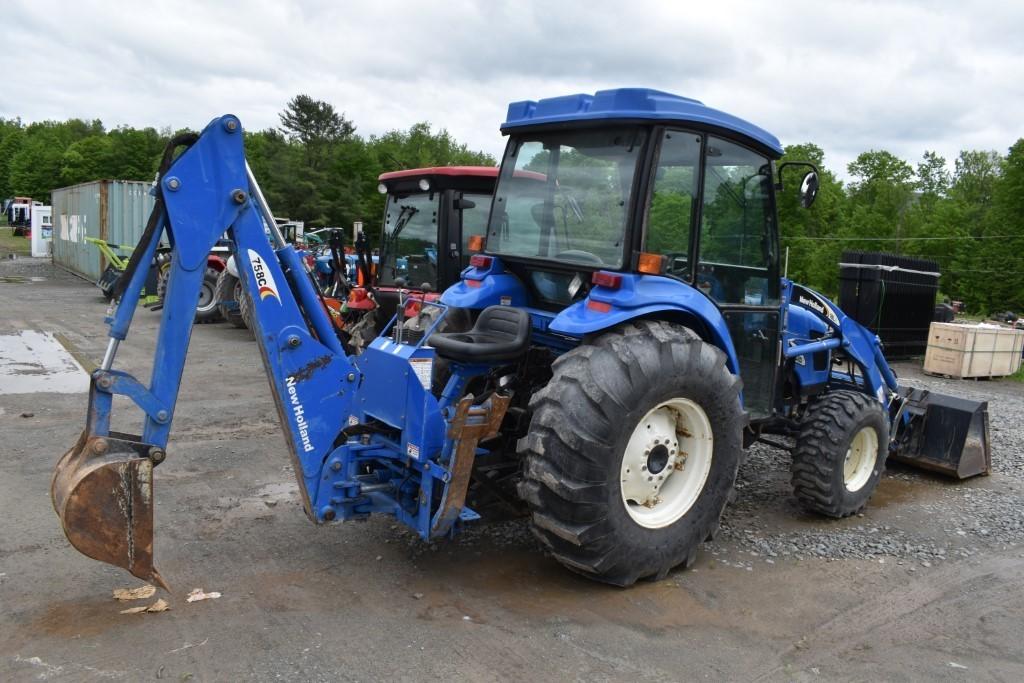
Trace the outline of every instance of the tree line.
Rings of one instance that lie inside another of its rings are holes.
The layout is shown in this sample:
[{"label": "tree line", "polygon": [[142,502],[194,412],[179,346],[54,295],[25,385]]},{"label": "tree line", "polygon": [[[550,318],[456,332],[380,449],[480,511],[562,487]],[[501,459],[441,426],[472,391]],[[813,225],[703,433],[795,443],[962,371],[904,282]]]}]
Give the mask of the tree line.
[{"label": "tree line", "polygon": [[[864,152],[847,166],[847,183],[826,167],[823,149],[811,143],[788,146],[783,160],[812,161],[821,169],[818,199],[810,211],[800,208],[795,188],[800,176],[785,177],[786,189],[778,197],[781,243],[788,251],[788,275],[795,280],[834,296],[838,289],[838,265],[845,250],[883,251],[935,260],[941,269],[940,294],[964,302],[970,312],[1024,311],[1024,279],[1019,273],[1024,261],[1024,142],[1021,138],[1004,154],[988,150],[961,150],[950,170],[946,159],[928,150],[913,164],[883,149]],[[463,164],[495,165],[496,159],[486,153],[475,151],[425,122],[379,135],[359,136],[355,124],[330,104],[299,94],[286,105],[277,128],[246,132],[246,154],[275,213],[316,226],[348,226],[356,219],[375,224],[382,214],[383,200],[377,191],[377,176],[385,171],[436,165]],[[18,119],[0,120],[0,198],[19,195],[47,201],[51,189],[101,178],[152,179],[171,129],[121,127],[106,130],[100,120],[47,121],[25,124]]]},{"label": "tree line", "polygon": [[[380,220],[385,205],[377,189],[380,172],[440,165],[496,165],[493,155],[472,150],[456,140],[444,129],[436,130],[427,122],[419,122],[404,130],[393,130],[380,135],[360,136],[354,123],[330,104],[300,94],[291,100],[280,115],[280,127],[244,132],[247,158],[276,215],[306,222],[307,227],[348,226],[357,219],[372,224]],[[184,130],[120,127],[107,131],[100,120],[45,121],[25,124],[19,119],[0,119],[0,198],[25,195],[47,203],[52,189],[99,179],[153,180],[168,139]]]}]

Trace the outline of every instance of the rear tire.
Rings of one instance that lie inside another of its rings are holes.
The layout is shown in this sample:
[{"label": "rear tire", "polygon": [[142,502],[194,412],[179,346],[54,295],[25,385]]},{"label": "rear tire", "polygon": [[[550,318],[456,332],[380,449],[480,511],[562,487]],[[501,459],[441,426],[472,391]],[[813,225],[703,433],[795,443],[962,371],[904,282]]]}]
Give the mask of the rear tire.
[{"label": "rear tire", "polygon": [[214,268],[208,266],[205,271],[196,310],[195,324],[207,324],[221,321],[221,316],[216,295],[216,287],[220,272]]},{"label": "rear tire", "polygon": [[[216,322],[220,320],[220,313],[217,305],[216,290],[217,282],[220,272],[209,266],[205,270],[194,321],[197,325]],[[167,285],[170,273],[170,259],[160,265],[157,281],[156,294],[161,302],[165,300]]]},{"label": "rear tire", "polygon": [[[219,274],[216,286],[215,296],[220,314],[228,323],[237,328],[244,328],[246,325],[241,313],[240,295],[242,290],[242,286],[240,280],[226,269]],[[229,306],[226,302],[234,302],[234,306]]]},{"label": "rear tire", "polygon": [[[563,355],[554,363],[552,380],[530,400],[533,414],[528,435],[520,442],[525,472],[518,491],[531,510],[534,533],[561,564],[592,579],[626,587],[643,577],[662,577],[678,565],[690,566],[700,544],[715,532],[734,485],[743,450],[741,433],[748,421],[740,402],[741,380],[726,368],[724,354],[688,329],[662,322],[641,321],[627,324]],[[637,480],[638,463],[644,474]]]},{"label": "rear tire", "polygon": [[238,302],[240,315],[244,325],[248,330],[252,338],[256,339],[256,334],[253,323],[254,317],[253,303],[248,291],[245,287],[241,287]]},{"label": "rear tire", "polygon": [[842,518],[856,513],[864,508],[880,481],[888,451],[889,424],[881,404],[871,396],[855,391],[832,391],[811,405],[802,423],[792,456],[792,484],[795,496],[805,509],[834,518]]}]

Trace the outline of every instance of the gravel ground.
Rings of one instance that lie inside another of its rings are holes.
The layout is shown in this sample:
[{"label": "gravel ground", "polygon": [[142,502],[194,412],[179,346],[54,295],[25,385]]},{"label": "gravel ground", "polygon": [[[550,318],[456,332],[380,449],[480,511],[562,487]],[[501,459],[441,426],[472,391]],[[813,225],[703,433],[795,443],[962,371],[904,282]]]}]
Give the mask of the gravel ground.
[{"label": "gravel ground", "polygon": [[[455,539],[426,544],[388,517],[321,527],[311,526],[300,511],[296,484],[253,342],[245,332],[222,324],[194,329],[167,461],[157,473],[157,551],[160,569],[175,587],[169,612],[123,616],[110,591],[134,583],[124,572],[89,560],[68,546],[53,515],[48,493],[53,462],[79,434],[85,409],[83,394],[0,395],[0,679],[245,680],[699,680],[1024,680],[1019,634],[1024,626],[1024,500],[1024,385],[1012,382],[961,382],[923,377],[908,363],[897,368],[908,384],[990,401],[994,475],[956,482],[900,466],[890,469],[863,515],[835,521],[803,513],[790,492],[788,455],[766,446],[756,446],[740,472],[737,495],[714,542],[707,543],[694,568],[620,590],[578,578],[544,555],[524,519],[473,524]],[[79,356],[96,361],[105,349],[104,305],[94,287],[42,261],[0,261],[0,335],[31,329],[58,333]],[[140,310],[117,365],[139,376],[148,376],[157,314]],[[224,593],[219,600],[188,604],[183,597],[193,586]]]},{"label": "gravel ground", "polygon": [[[736,501],[727,509],[719,539],[727,543],[710,545],[711,553],[723,563],[752,569],[759,562],[772,564],[786,558],[867,559],[906,565],[910,572],[958,557],[970,557],[985,550],[1024,548],[1024,398],[1024,385],[1010,381],[967,381],[928,377],[908,363],[897,364],[902,383],[977,400],[989,400],[993,463],[993,475],[957,482],[891,462],[877,493],[863,513],[845,520],[829,520],[804,513],[790,494],[789,479],[790,458],[786,452],[760,443],[752,448],[738,478]],[[896,499],[899,503],[900,513],[879,522],[879,512]]]}]

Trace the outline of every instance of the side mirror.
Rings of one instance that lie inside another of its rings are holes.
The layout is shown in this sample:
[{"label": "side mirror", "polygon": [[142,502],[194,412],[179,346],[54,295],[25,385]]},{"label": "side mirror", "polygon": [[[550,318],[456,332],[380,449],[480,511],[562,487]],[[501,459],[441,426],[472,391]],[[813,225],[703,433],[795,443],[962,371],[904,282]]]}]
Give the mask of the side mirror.
[{"label": "side mirror", "polygon": [[812,170],[806,173],[803,177],[800,187],[800,202],[802,207],[806,209],[810,207],[814,202],[819,188],[819,181],[817,172]]},{"label": "side mirror", "polygon": [[470,199],[464,198],[454,198],[453,205],[456,210],[460,210],[471,209],[476,207],[476,203]]}]

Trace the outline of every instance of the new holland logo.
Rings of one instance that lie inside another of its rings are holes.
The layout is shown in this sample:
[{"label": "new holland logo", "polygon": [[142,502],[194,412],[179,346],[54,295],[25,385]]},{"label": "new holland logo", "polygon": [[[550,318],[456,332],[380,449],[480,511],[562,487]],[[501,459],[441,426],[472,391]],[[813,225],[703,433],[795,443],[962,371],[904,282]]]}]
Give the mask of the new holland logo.
[{"label": "new holland logo", "polygon": [[248,249],[248,254],[251,267],[258,289],[259,296],[262,301],[270,297],[274,297],[280,304],[280,299],[273,276],[260,255],[252,249]]}]

